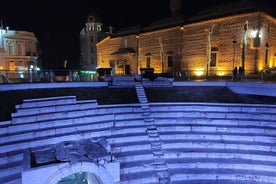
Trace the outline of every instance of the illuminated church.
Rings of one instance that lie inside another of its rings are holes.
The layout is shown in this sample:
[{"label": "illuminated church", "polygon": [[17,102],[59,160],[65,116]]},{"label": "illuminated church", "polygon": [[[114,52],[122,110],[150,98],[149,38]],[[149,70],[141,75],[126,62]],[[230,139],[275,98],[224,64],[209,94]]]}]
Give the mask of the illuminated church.
[{"label": "illuminated church", "polygon": [[171,1],[172,16],[166,19],[154,22],[146,26],[126,28],[115,34],[112,34],[97,44],[97,64],[98,68],[112,68],[115,74],[126,75],[139,74],[141,68],[153,68],[155,73],[168,73],[179,74],[189,70],[190,75],[219,76],[230,76],[234,67],[243,67],[247,75],[255,75],[267,68],[272,68],[276,66],[276,21],[275,17],[261,5],[250,1],[243,1],[233,2],[204,10],[191,17],[186,17],[180,16],[175,7],[181,7],[181,1]]}]

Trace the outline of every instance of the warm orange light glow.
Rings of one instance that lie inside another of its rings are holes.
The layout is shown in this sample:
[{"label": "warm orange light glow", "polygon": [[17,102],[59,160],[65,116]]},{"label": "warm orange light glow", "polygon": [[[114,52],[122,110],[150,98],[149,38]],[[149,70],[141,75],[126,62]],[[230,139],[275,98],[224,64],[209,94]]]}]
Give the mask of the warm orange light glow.
[{"label": "warm orange light glow", "polygon": [[225,72],[221,70],[219,71],[218,72],[219,77],[220,76],[224,76],[225,74]]},{"label": "warm orange light glow", "polygon": [[261,71],[265,68],[264,67],[262,63],[259,63],[257,69],[259,70],[257,71]]},{"label": "warm orange light glow", "polygon": [[260,39],[261,37],[261,31],[259,31],[259,36],[258,34],[257,36],[258,32],[257,30],[252,30],[250,33],[251,38],[256,38],[258,36]]},{"label": "warm orange light glow", "polygon": [[0,69],[2,70],[3,68],[1,65]]},{"label": "warm orange light glow", "polygon": [[203,69],[199,69],[195,71],[195,75],[198,76],[202,76],[204,74],[204,70]]}]

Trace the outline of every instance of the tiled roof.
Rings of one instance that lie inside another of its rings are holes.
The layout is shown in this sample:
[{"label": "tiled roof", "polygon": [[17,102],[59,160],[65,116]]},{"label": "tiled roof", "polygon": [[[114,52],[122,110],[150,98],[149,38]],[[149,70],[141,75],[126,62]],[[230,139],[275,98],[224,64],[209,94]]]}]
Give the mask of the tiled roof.
[{"label": "tiled roof", "polygon": [[218,4],[209,8],[204,9],[200,11],[193,16],[187,18],[183,16],[174,17],[170,17],[152,22],[151,24],[122,29],[117,33],[112,35],[113,37],[130,35],[132,34],[136,34],[158,30],[177,26],[181,26],[185,24],[189,24],[195,22],[213,19],[230,16],[260,11],[266,12],[272,16],[276,17],[275,8],[267,3],[261,1],[245,0],[234,0],[230,2]]},{"label": "tiled roof", "polygon": [[236,1],[233,1],[230,3],[219,4],[215,6],[210,7],[198,12],[198,13],[188,19],[188,23],[190,22],[201,21],[205,20],[218,18],[228,16],[246,13],[254,12],[259,11],[263,11],[273,16],[274,12],[270,6],[269,8],[269,5],[259,1],[245,0],[240,0]]}]

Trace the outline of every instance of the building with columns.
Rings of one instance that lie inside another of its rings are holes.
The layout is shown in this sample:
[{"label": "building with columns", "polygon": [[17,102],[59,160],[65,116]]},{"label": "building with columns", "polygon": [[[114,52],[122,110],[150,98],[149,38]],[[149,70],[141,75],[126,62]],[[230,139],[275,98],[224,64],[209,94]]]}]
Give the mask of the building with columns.
[{"label": "building with columns", "polygon": [[24,78],[24,74],[28,75],[29,70],[35,70],[39,69],[38,66],[38,51],[37,47],[38,41],[34,33],[25,31],[9,30],[8,27],[5,29],[0,27],[0,70],[2,75],[6,75],[7,71],[9,71],[9,78]]},{"label": "building with columns", "polygon": [[144,27],[133,27],[109,36],[97,44],[98,61],[97,66],[104,68],[112,67],[116,74],[140,74],[140,68],[154,68],[155,73],[177,73],[185,71],[189,71],[191,75],[199,75],[214,76],[231,75],[233,67],[243,67],[246,74],[256,74],[264,69],[276,67],[276,20],[274,16],[257,4],[244,0],[218,6],[204,10],[192,17],[183,17],[178,14],[163,20],[157,21]]}]

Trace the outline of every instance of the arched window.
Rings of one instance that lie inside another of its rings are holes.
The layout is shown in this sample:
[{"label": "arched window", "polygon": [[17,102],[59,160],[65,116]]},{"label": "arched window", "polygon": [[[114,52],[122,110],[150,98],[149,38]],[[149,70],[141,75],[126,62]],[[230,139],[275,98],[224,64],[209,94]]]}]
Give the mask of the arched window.
[{"label": "arched window", "polygon": [[65,177],[61,179],[58,183],[58,184],[75,183],[84,183],[103,184],[103,181],[96,175],[92,173],[82,172],[77,172],[79,173],[75,173]]},{"label": "arched window", "polygon": [[217,36],[219,33],[219,28],[218,24],[214,24],[213,26],[212,24],[211,31],[211,35],[213,36]]}]

